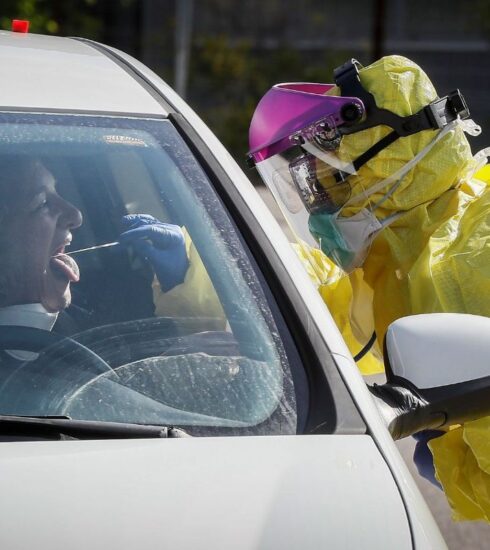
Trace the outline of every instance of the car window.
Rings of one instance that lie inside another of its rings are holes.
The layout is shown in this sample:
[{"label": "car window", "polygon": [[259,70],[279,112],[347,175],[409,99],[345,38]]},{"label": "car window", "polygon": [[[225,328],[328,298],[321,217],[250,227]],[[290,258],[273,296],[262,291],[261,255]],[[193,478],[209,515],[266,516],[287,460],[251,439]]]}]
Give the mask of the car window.
[{"label": "car window", "polygon": [[186,426],[196,434],[221,433],[296,433],[298,408],[290,358],[285,353],[276,313],[272,315],[268,293],[228,213],[197,162],[168,120],[49,115],[7,115],[0,116],[0,414],[61,415],[78,419]]}]

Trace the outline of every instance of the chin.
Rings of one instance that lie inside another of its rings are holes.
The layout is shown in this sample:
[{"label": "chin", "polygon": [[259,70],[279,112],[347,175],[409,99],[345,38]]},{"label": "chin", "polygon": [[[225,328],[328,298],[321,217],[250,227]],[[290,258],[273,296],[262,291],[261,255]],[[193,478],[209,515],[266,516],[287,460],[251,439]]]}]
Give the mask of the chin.
[{"label": "chin", "polygon": [[42,304],[48,312],[53,313],[59,312],[65,309],[70,305],[71,301],[71,293],[69,285],[66,290],[63,294],[56,296],[45,296],[41,301]]}]

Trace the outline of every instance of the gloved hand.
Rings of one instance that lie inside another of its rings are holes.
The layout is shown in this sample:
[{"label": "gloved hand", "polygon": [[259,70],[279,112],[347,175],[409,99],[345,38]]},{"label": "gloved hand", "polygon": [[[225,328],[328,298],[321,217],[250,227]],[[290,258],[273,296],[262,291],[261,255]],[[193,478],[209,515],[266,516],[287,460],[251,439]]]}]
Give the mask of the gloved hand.
[{"label": "gloved hand", "polygon": [[160,284],[161,289],[165,292],[183,282],[189,265],[186,251],[184,235],[180,227],[176,225],[161,222],[152,216],[143,214],[125,215],[122,219],[122,226],[125,231],[119,236],[119,243],[126,245],[131,245],[137,255],[150,263]]},{"label": "gloved hand", "polygon": [[414,450],[413,459],[418,471],[419,475],[429,481],[434,485],[442,489],[442,488],[435,476],[435,470],[432,453],[428,447],[428,441],[444,434],[446,432],[439,430],[425,430],[413,434],[414,439],[416,439],[417,443]]}]

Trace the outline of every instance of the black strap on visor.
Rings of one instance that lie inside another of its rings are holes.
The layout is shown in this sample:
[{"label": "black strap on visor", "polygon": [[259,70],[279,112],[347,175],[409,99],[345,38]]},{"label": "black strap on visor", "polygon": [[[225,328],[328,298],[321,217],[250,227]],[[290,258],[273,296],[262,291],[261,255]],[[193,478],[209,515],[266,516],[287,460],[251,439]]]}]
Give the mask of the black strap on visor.
[{"label": "black strap on visor", "polygon": [[[390,127],[394,130],[366,151],[353,162],[353,166],[357,170],[386,147],[395,142],[398,138],[414,134],[427,129],[441,129],[459,117],[463,119],[469,118],[470,113],[464,98],[458,89],[444,97],[435,100],[415,114],[404,117],[398,115],[386,109],[377,108],[374,96],[363,87],[360,80],[359,69],[363,67],[357,60],[352,59],[334,70],[334,78],[341,91],[342,96],[349,97],[357,97],[363,101],[366,113],[365,121],[339,127],[340,133],[346,135],[350,134],[379,125],[385,125]],[[336,182],[344,181],[349,174],[339,171],[335,176]]]},{"label": "black strap on visor", "polygon": [[363,101],[366,111],[366,117],[364,121],[350,125],[344,125],[338,129],[343,134],[350,134],[379,125],[385,125],[390,127],[401,137],[411,135],[426,129],[441,129],[458,117],[464,119],[469,118],[470,113],[464,98],[458,89],[444,97],[435,100],[413,115],[402,117],[386,109],[378,108],[373,95],[362,86],[359,75],[359,70],[362,66],[357,60],[352,59],[334,70],[334,78],[341,91],[342,96],[349,97],[357,97]]}]

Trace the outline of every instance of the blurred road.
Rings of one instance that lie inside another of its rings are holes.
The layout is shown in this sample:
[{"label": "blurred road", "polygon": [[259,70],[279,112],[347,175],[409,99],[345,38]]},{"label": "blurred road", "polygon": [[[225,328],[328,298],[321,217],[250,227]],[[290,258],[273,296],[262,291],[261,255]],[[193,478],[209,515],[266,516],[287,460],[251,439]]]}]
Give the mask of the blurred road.
[{"label": "blurred road", "polygon": [[[429,506],[450,550],[490,550],[490,524],[478,522],[454,522],[451,518],[451,514],[449,506],[443,492],[424,479],[419,476],[413,463],[412,458],[415,442],[412,437],[396,442],[399,450]],[[262,198],[276,218],[285,232],[288,233],[287,227],[277,206],[269,192],[265,187],[258,187],[257,189]]]}]

